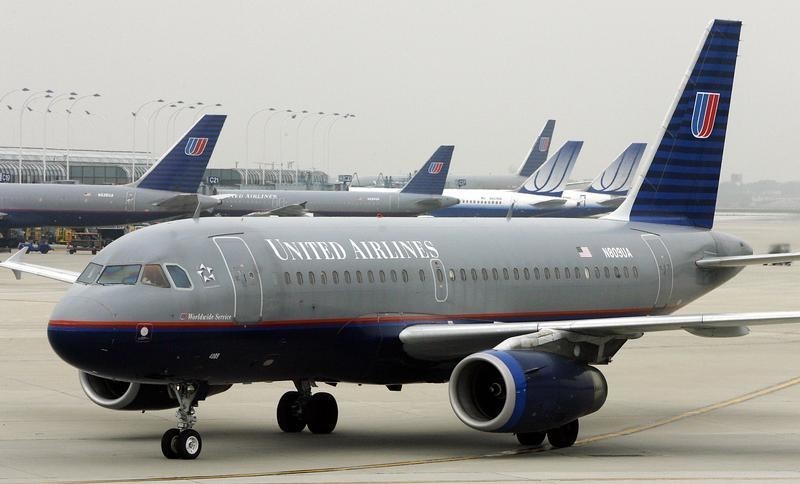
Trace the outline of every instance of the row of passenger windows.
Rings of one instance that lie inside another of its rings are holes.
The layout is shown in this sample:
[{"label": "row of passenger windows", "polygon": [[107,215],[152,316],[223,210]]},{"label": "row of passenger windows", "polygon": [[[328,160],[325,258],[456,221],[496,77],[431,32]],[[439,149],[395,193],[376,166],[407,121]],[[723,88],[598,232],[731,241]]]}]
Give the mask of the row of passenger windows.
[{"label": "row of passenger windows", "polygon": [[[449,280],[455,282],[458,277],[461,281],[496,280],[527,280],[593,279],[631,279],[639,279],[638,266],[613,266],[595,267],[583,266],[585,267],[543,268],[535,267],[531,270],[527,268],[493,268],[449,269],[447,276]],[[354,271],[352,278],[350,271],[343,271],[341,277],[338,271],[331,271],[330,276],[331,283],[338,284],[342,281],[347,284],[356,283],[360,284],[365,282],[372,283],[377,281],[384,283],[388,281],[395,282],[401,280],[405,283],[409,282],[409,272],[404,269],[399,272],[393,269],[389,271],[379,270],[376,277],[373,271],[369,270],[364,273],[360,270]],[[287,285],[294,283],[300,285],[304,284],[304,279],[313,286],[318,279],[320,284],[326,285],[329,280],[328,273],[310,271],[306,273],[298,272],[293,275],[289,272],[284,272],[284,280]],[[435,273],[438,282],[443,282],[445,277],[443,269],[437,268]],[[424,282],[426,278],[426,272],[423,268],[418,270],[419,281]]]}]

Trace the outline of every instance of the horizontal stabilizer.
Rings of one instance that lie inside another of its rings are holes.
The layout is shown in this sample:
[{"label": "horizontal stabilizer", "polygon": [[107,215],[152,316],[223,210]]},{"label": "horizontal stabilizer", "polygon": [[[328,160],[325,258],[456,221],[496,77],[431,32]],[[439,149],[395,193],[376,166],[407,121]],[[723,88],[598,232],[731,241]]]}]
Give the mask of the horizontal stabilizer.
[{"label": "horizontal stabilizer", "polygon": [[614,198],[608,199],[597,202],[600,206],[610,208],[614,208],[619,206],[625,201],[625,197],[616,197]]},{"label": "horizontal stabilizer", "polygon": [[772,264],[790,262],[800,260],[800,252],[794,252],[792,253],[760,254],[722,257],[712,257],[701,259],[696,261],[696,265],[703,268],[720,268],[741,267],[751,265]]},{"label": "horizontal stabilizer", "polygon": [[22,248],[4,261],[0,263],[0,267],[6,268],[12,271],[16,279],[21,279],[21,273],[27,273],[68,283],[73,283],[77,280],[79,273],[62,269],[43,266],[23,262],[23,258],[28,248]]},{"label": "horizontal stabilizer", "polygon": [[[747,326],[800,323],[800,311],[785,312],[733,313],[722,314],[696,315],[641,316],[540,322],[453,324],[420,324],[404,328],[399,336],[405,350],[409,355],[419,358],[437,361],[456,358],[497,346],[509,339],[526,335],[533,335],[541,331],[565,331],[578,333],[591,337],[614,337],[635,338],[646,332],[677,330],[685,330],[702,336],[734,336],[744,334]],[[507,346],[515,343],[510,341]]]},{"label": "horizontal stabilizer", "polygon": [[534,203],[530,204],[537,208],[557,208],[561,207],[566,204],[568,200],[563,198],[553,198],[555,199],[546,200],[539,202]]},{"label": "horizontal stabilizer", "polygon": [[168,211],[181,212],[189,213],[194,212],[198,204],[198,195],[193,193],[187,193],[185,194],[180,194],[155,203],[153,205]]},{"label": "horizontal stabilizer", "polygon": [[248,217],[260,217],[271,216],[292,217],[305,216],[310,214],[306,207],[308,201],[297,204],[293,204],[287,205],[266,211],[253,212],[246,215]]}]

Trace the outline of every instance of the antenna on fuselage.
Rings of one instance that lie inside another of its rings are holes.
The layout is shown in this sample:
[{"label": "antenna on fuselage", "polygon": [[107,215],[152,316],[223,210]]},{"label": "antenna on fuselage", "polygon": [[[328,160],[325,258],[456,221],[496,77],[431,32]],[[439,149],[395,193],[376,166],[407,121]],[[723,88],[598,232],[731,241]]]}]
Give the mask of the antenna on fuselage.
[{"label": "antenna on fuselage", "polygon": [[510,221],[513,215],[513,210],[516,202],[514,201],[513,200],[507,212],[506,219],[506,221]]}]

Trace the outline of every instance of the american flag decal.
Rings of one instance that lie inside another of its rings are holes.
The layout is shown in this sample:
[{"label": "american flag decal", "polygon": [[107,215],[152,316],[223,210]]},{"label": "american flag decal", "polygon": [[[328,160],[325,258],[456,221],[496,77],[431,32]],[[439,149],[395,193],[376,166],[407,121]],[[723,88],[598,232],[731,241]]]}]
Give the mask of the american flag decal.
[{"label": "american flag decal", "polygon": [[190,137],[188,140],[184,150],[186,155],[191,156],[199,156],[203,153],[208,141],[208,138],[200,138]]},{"label": "american flag decal", "polygon": [[580,247],[576,247],[577,251],[579,257],[584,258],[589,258],[593,257],[588,247],[582,246]]}]

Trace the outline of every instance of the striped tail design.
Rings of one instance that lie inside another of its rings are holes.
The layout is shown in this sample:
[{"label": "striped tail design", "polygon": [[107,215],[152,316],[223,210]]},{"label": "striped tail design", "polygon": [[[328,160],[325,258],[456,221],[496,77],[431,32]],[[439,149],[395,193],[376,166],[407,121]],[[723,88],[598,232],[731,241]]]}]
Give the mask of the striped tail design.
[{"label": "striped tail design", "polygon": [[518,175],[528,177],[534,173],[547,159],[556,121],[551,119],[547,121],[531,149],[526,159],[519,168]]},{"label": "striped tail design", "polygon": [[691,69],[687,73],[678,97],[674,100],[668,120],[649,162],[645,166],[628,198],[609,218],[627,218],[632,221],[691,226],[710,229],[713,225],[716,202],[741,28],[741,21],[714,20],[708,27]]},{"label": "striped tail design", "polygon": [[452,156],[454,150],[454,146],[443,145],[438,148],[430,158],[405,186],[401,189],[401,193],[408,193],[438,195],[442,194],[445,184]]},{"label": "striped tail design", "polygon": [[202,117],[169,151],[133,185],[142,188],[187,193],[196,193],[198,189],[226,118],[226,115],[211,115],[207,114]]}]

